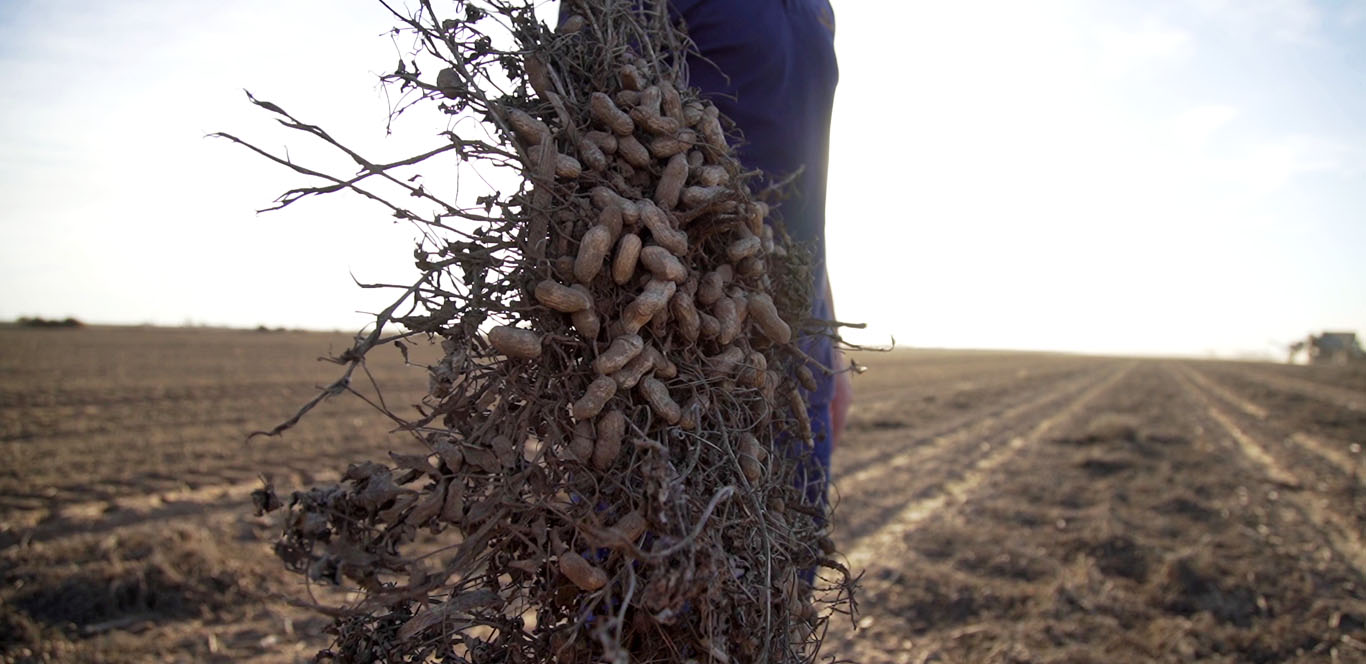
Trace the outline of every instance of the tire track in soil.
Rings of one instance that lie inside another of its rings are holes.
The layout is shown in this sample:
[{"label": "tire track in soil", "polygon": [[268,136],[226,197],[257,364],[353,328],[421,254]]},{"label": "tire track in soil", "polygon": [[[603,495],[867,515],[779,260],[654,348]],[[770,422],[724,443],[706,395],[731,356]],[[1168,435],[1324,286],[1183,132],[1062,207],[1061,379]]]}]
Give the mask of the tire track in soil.
[{"label": "tire track in soil", "polygon": [[[1355,443],[1347,444],[1340,441],[1329,442],[1325,439],[1302,432],[1295,432],[1287,439],[1292,442],[1326,459],[1351,476],[1358,485],[1366,485],[1366,477],[1362,476],[1361,446]],[[1349,452],[1339,451],[1345,449]]]},{"label": "tire track in soil", "polygon": [[1317,382],[1278,374],[1273,371],[1231,366],[1222,369],[1280,390],[1296,393],[1327,403],[1358,412],[1366,412],[1366,394],[1355,390],[1332,386]]},{"label": "tire track in soil", "polygon": [[[1332,549],[1330,540],[1264,481],[1264,470],[1250,458],[1227,451],[1233,444],[1163,363],[1145,361],[1120,384],[1104,391],[1042,437],[1043,444],[1025,445],[964,500],[921,521],[881,552],[866,577],[860,630],[833,623],[829,652],[865,662],[1011,662],[1362,661],[1358,647],[1366,607],[1360,592],[1363,577]],[[1110,425],[1121,417],[1130,422],[1127,433]]]},{"label": "tire track in soil", "polygon": [[[248,516],[251,492],[263,486],[258,476],[248,480],[211,484],[191,489],[178,489],[114,497],[104,500],[62,502],[7,514],[0,524],[0,550],[22,542],[26,544],[48,542],[97,533],[104,533],[157,521],[166,522],[202,517],[223,512],[236,511]],[[277,493],[287,495],[289,491],[307,485],[332,483],[340,480],[341,474],[334,470],[302,470],[291,465],[276,467],[287,472],[286,482],[275,482]],[[316,461],[316,457],[300,458],[295,462]]]},{"label": "tire track in soil", "polygon": [[1256,424],[1245,421],[1241,424],[1219,406],[1211,392],[1204,390],[1181,369],[1174,369],[1167,365],[1172,374],[1205,410],[1206,414],[1233,440],[1231,447],[1256,464],[1270,481],[1295,490],[1286,492],[1285,498],[1307,522],[1313,525],[1337,556],[1351,565],[1358,574],[1366,579],[1366,545],[1357,526],[1342,516],[1342,506],[1334,506],[1327,495],[1308,487],[1310,483],[1301,481],[1273,451],[1271,446],[1266,443],[1267,437]]},{"label": "tire track in soil", "polygon": [[906,442],[906,434],[917,427],[911,422],[896,427],[890,432],[876,428],[850,430],[864,432],[862,449],[851,454],[852,450],[841,449],[839,456],[840,465],[835,476],[836,483],[846,482],[852,485],[884,471],[887,457],[894,456],[891,462],[899,467],[910,461],[905,456],[908,451],[930,446],[938,447],[963,430],[1012,416],[1022,410],[1027,410],[1038,405],[1094,378],[1103,368],[1094,367],[1040,375],[1040,382],[1046,392],[1045,396],[1030,398],[1039,391],[1035,389],[1036,381],[1017,385],[1004,380],[998,387],[1005,397],[933,425],[929,430]]},{"label": "tire track in soil", "polygon": [[[1036,408],[1052,401],[1065,392],[1069,400],[1063,405],[1036,421],[1029,419],[1030,426],[1021,420],[1032,408],[1019,408],[993,422],[999,433],[1019,430],[1028,426],[1027,433],[1011,437],[1006,445],[992,445],[987,453],[966,463],[960,471],[936,475],[929,485],[921,489],[889,518],[882,521],[875,530],[860,534],[856,528],[852,533],[853,537],[843,545],[849,568],[856,572],[865,568],[883,551],[889,550],[891,543],[901,540],[925,519],[966,502],[977,487],[998,467],[1015,456],[1022,449],[1037,442],[1057,425],[1074,416],[1088,404],[1115,385],[1133,370],[1137,363],[1130,362],[1114,369],[1077,392],[1070,394],[1066,386],[1058,392],[1030,404]],[[968,440],[973,429],[954,439],[958,441]],[[894,468],[890,463],[882,473],[891,472]]]},{"label": "tire track in soil", "polygon": [[[998,359],[993,363],[967,363],[963,366],[927,366],[919,364],[903,367],[890,363],[892,370],[900,369],[897,382],[885,384],[880,383],[867,387],[859,386],[859,405],[882,403],[896,404],[904,402],[908,396],[926,393],[947,397],[946,391],[935,387],[949,385],[966,387],[954,391],[966,391],[984,385],[989,386],[1012,382],[1022,376],[1033,377],[1067,373],[1092,366],[1098,361],[1092,358],[1075,358],[1064,364],[1055,358],[1041,359],[1030,358],[1026,360],[1014,359],[1009,364]],[[874,371],[881,367],[873,366]],[[908,375],[915,379],[907,380]]]},{"label": "tire track in soil", "polygon": [[[1326,460],[1358,484],[1366,484],[1366,479],[1361,476],[1362,464],[1359,444],[1327,439],[1321,436],[1303,431],[1294,431],[1285,439]],[[1277,419],[1278,411],[1272,411],[1238,395],[1215,379],[1201,373],[1199,369],[1183,364],[1178,367],[1190,379],[1259,422]],[[1358,445],[1356,452],[1352,452],[1352,445]]]},{"label": "tire track in soil", "polygon": [[245,433],[228,435],[208,429],[182,428],[159,441],[136,443],[120,438],[107,438],[97,449],[84,452],[84,458],[73,459],[74,452],[67,448],[41,462],[24,463],[25,472],[12,478],[0,478],[0,491],[7,498],[36,500],[47,504],[115,499],[162,491],[174,491],[183,488],[193,475],[200,483],[229,483],[256,476],[264,470],[279,469],[297,470],[309,468],[326,458],[364,458],[390,450],[401,452],[416,451],[415,442],[408,436],[394,432],[382,423],[349,419],[323,430],[311,429],[287,440],[253,444],[242,444]]}]

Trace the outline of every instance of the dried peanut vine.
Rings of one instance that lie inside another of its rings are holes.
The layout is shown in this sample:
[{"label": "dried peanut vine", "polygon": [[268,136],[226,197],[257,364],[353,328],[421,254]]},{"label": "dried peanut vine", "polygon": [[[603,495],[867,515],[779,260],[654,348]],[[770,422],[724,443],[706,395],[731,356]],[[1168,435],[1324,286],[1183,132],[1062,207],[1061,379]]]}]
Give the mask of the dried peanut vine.
[{"label": "dried peanut vine", "polygon": [[[431,452],[350,465],[340,483],[292,494],[276,551],[292,571],[356,588],[359,599],[346,606],[316,607],[334,618],[335,642],[322,656],[344,661],[558,662],[816,661],[829,617],[850,611],[852,582],[826,533],[827,507],[809,502],[801,484],[817,479],[805,395],[821,367],[798,350],[799,337],[835,333],[829,322],[810,320],[809,256],[780,230],[774,189],[753,192],[759,177],[737,162],[723,118],[687,84],[685,36],[660,7],[632,0],[569,2],[570,15],[555,32],[536,19],[530,2],[455,2],[448,17],[425,0],[409,15],[390,8],[416,47],[385,80],[401,94],[397,113],[419,104],[436,105],[453,119],[440,147],[401,161],[374,164],[270,102],[252,99],[289,127],[320,138],[360,166],[356,175],[332,176],[220,134],[325,185],[293,189],[280,197],[276,209],[310,196],[349,189],[425,229],[415,258],[421,277],[340,357],[345,375],[268,435],[279,435],[325,397],[352,391],[352,374],[374,347],[418,336],[440,339],[445,357],[430,368],[430,388],[413,419],[380,407]],[[416,183],[411,170],[448,152],[463,161],[516,173],[517,191],[487,194],[465,207]],[[280,505],[269,489],[255,496],[263,510]],[[803,571],[820,570],[813,588]]]}]

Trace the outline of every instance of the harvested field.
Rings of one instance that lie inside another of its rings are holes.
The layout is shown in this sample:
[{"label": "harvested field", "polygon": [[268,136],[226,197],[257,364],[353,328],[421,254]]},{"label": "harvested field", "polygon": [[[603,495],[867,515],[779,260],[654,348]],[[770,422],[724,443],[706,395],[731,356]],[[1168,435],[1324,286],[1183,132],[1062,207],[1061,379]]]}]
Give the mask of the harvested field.
[{"label": "harvested field", "polygon": [[[858,631],[835,620],[826,650],[842,658],[868,662],[1366,661],[1366,497],[1359,444],[1366,443],[1366,387],[1360,370],[1239,363],[1124,359],[1018,353],[902,351],[859,356],[872,369],[854,382],[857,396],[846,439],[836,452],[837,540],[863,575]],[[326,594],[284,574],[268,549],[276,527],[251,513],[249,495],[265,473],[283,490],[332,478],[349,462],[415,449],[415,442],[388,433],[389,423],[354,396],[326,404],[283,438],[245,442],[245,433],[276,424],[337,374],[335,366],[312,359],[350,345],[347,335],[127,328],[5,329],[0,340],[0,657],[7,661],[300,661],[328,643],[325,620],[288,605],[279,595]],[[422,366],[405,367],[396,349],[371,368],[391,405],[414,402],[428,387]],[[435,354],[415,348],[413,363]]]}]

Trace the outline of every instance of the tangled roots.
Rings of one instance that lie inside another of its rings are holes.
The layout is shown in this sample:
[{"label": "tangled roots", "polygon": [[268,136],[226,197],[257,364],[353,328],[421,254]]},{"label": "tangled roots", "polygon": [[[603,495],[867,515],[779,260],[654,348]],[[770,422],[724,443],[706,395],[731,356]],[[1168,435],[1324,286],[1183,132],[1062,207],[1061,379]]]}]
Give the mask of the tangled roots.
[{"label": "tangled roots", "polygon": [[[345,661],[560,662],[815,661],[828,618],[850,609],[852,583],[826,534],[827,507],[807,485],[824,481],[812,457],[806,397],[814,372],[829,370],[802,353],[797,340],[833,332],[828,323],[810,320],[809,254],[782,233],[775,192],[737,162],[724,119],[687,84],[685,36],[660,8],[630,0],[577,3],[555,32],[536,19],[530,4],[456,2],[456,15],[442,18],[426,0],[395,32],[414,37],[414,57],[385,79],[402,93],[404,108],[435,105],[452,119],[443,146],[387,165],[368,162],[272,103],[252,99],[291,126],[330,143],[362,166],[359,175],[334,178],[252,148],[328,185],[290,190],[277,205],[345,189],[360,193],[425,230],[415,258],[422,277],[379,317],[375,330],[337,359],[347,373],[313,402],[349,390],[351,374],[375,346],[419,335],[440,338],[445,357],[430,368],[430,389],[415,420],[392,415],[431,452],[351,465],[338,485],[297,492],[289,500],[277,553],[293,571],[357,589],[357,602],[324,609],[335,618],[336,642],[322,655]],[[468,204],[417,184],[403,172],[449,152],[465,163],[515,175],[516,191],[484,194]],[[262,510],[280,506],[266,489],[256,496]],[[433,76],[418,66],[440,61]],[[371,182],[399,192],[381,196]]]}]

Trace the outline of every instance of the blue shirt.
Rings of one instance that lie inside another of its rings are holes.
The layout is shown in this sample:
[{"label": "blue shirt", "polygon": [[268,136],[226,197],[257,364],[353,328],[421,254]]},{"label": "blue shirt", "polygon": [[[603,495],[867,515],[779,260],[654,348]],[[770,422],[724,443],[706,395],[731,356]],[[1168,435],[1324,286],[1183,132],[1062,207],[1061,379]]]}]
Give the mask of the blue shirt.
[{"label": "blue shirt", "polygon": [[812,247],[815,254],[814,274],[817,300],[825,297],[825,208],[830,120],[838,72],[834,48],[834,14],[827,0],[670,0],[674,15],[682,20],[700,55],[688,58],[690,83],[735,123],[744,137],[737,154],[744,167],[761,169],[775,182],[801,170],[794,184],[794,195],[781,203],[779,210],[785,226],[795,241]]},{"label": "blue shirt", "polygon": [[[672,13],[683,20],[698,53],[688,58],[689,82],[736,124],[743,138],[736,152],[744,167],[761,169],[771,181],[779,181],[799,171],[791,194],[778,208],[785,227],[795,241],[813,250],[813,317],[819,320],[833,319],[833,304],[826,300],[825,211],[830,122],[838,71],[834,47],[834,16],[828,0],[671,0]],[[810,394],[817,433],[829,435],[828,405],[833,397],[833,379],[817,369],[818,389]],[[805,339],[801,346],[810,355],[825,364],[833,361],[831,344],[824,337]]]},{"label": "blue shirt", "polygon": [[[771,181],[780,181],[797,172],[792,195],[778,205],[782,221],[794,241],[812,248],[813,319],[833,320],[833,304],[826,298],[825,209],[830,122],[838,71],[833,42],[835,21],[828,0],[670,0],[674,16],[682,19],[698,53],[688,57],[689,82],[718,107],[722,114],[734,121],[743,138],[736,151],[744,167],[762,170]],[[831,466],[833,377],[821,369],[813,368],[817,389],[807,394],[814,444],[811,461],[800,465],[797,485],[814,505],[826,503]],[[811,336],[798,340],[803,351],[826,367],[834,368],[833,344],[826,336]],[[811,581],[815,570],[804,570],[803,577]]]}]

